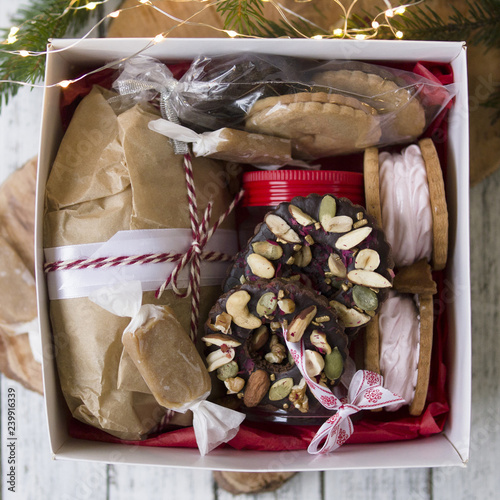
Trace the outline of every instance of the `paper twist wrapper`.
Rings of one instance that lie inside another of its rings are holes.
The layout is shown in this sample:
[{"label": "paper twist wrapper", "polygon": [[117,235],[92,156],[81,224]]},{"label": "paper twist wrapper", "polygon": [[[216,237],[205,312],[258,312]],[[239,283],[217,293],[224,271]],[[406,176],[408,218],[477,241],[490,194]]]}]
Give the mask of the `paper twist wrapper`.
[{"label": "paper twist wrapper", "polygon": [[[95,87],[79,105],[63,139],[47,183],[44,234],[45,247],[101,242],[108,239],[120,230],[166,228],[190,228],[190,223],[182,156],[175,156],[167,139],[148,129],[148,122],[159,117],[155,109],[146,104],[137,105],[117,116],[106,100],[108,92]],[[105,311],[85,298],[51,301],[50,308],[59,377],[63,393],[74,417],[123,439],[139,439],[159,423],[165,412],[157,403],[123,349],[120,336],[129,321]],[[214,219],[225,211],[231,200],[226,188],[227,175],[222,164],[205,158],[193,160],[194,177],[200,214],[212,197],[214,201],[213,213]],[[167,289],[161,299],[156,301],[153,292],[143,293],[143,302],[171,306],[184,329],[188,330],[191,310],[190,298],[180,299]],[[220,287],[201,287],[200,318],[206,317],[210,306],[220,294]],[[229,218],[222,227],[232,228],[233,219]]]}]

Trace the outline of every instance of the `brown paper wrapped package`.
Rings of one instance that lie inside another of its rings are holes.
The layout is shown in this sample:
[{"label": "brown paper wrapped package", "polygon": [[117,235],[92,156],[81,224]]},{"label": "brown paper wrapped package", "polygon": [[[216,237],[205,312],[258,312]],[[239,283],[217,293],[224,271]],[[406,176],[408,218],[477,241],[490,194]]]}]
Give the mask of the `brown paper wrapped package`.
[{"label": "brown paper wrapped package", "polygon": [[[78,107],[62,142],[47,183],[44,240],[45,247],[104,242],[120,230],[162,228],[190,228],[190,223],[182,156],[175,155],[168,139],[148,129],[148,122],[159,117],[150,105],[137,105],[117,116],[106,100],[107,92],[95,87]],[[50,307],[59,376],[62,389],[73,416],[123,439],[139,439],[160,421],[165,411],[156,401],[123,349],[121,334],[130,320],[115,316],[94,304],[86,297],[52,301]],[[199,213],[204,210],[210,198],[214,200],[213,221],[225,211],[231,200],[224,184],[224,164],[209,159],[194,158],[193,166]],[[189,330],[191,298],[180,299],[167,289],[160,300],[154,299],[154,292],[143,293],[143,302],[171,306],[185,331]],[[200,325],[220,293],[219,287],[201,287]],[[233,219],[227,219],[221,227],[234,228]]]}]

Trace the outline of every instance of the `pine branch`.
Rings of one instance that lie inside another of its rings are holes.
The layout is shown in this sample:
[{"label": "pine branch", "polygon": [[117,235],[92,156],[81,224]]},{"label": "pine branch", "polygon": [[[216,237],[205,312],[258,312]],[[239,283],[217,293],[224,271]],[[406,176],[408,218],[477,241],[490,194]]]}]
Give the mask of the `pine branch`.
[{"label": "pine branch", "polygon": [[[16,42],[8,44],[3,44],[1,48],[8,51],[23,50],[31,52],[44,52],[49,38],[59,38],[68,33],[74,33],[81,29],[96,12],[86,9],[72,10],[62,16],[63,11],[70,5],[77,7],[88,4],[90,0],[33,0],[29,6],[21,7],[11,19],[11,25],[20,28],[16,35]],[[45,56],[34,56],[22,57],[18,55],[2,52],[0,56],[0,80],[20,81],[32,84],[42,81],[44,77],[45,65]],[[0,111],[3,104],[7,104],[10,98],[16,95],[19,89],[19,85],[8,83],[0,84]],[[6,40],[9,34],[10,28],[0,29],[0,38]]]},{"label": "pine branch", "polygon": [[481,104],[485,107],[490,108],[495,110],[492,117],[491,122],[492,125],[496,124],[500,119],[500,86],[497,86],[495,90],[491,93],[486,101]]}]

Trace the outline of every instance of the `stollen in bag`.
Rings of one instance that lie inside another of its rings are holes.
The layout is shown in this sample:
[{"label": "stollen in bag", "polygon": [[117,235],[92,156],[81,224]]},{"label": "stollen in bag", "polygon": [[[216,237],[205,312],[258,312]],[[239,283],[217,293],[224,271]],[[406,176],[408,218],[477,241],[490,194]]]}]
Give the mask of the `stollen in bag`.
[{"label": "stollen in bag", "polygon": [[210,376],[195,346],[169,307],[148,304],[142,305],[142,286],[140,281],[129,281],[102,288],[88,296],[91,301],[115,315],[132,318],[122,335],[122,343],[151,392],[160,405],[176,412],[184,413],[190,409],[193,413],[193,425],[197,444],[201,455],[205,455],[219,445],[232,439],[237,433],[246,415],[207,401],[211,388]]}]

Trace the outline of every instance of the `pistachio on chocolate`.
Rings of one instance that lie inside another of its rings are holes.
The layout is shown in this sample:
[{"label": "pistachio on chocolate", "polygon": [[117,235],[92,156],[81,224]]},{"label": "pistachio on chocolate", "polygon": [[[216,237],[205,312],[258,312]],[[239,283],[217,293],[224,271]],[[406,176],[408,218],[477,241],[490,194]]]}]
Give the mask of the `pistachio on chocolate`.
[{"label": "pistachio on chocolate", "polygon": [[324,372],[328,379],[334,381],[338,379],[342,375],[344,363],[342,356],[338,348],[336,346],[332,352],[325,356],[325,361]]},{"label": "pistachio on chocolate", "polygon": [[277,306],[277,299],[276,295],[272,292],[267,292],[262,295],[259,300],[256,306],[256,311],[259,316],[263,316],[267,317],[273,314]]},{"label": "pistachio on chocolate", "polygon": [[239,369],[238,364],[233,360],[217,369],[217,378],[222,381],[224,381],[229,378],[236,377],[237,373],[238,375]]},{"label": "pistachio on chocolate", "polygon": [[277,381],[270,387],[268,396],[271,401],[278,401],[287,397],[290,393],[294,384],[293,378],[288,377],[286,378],[282,378]]}]

